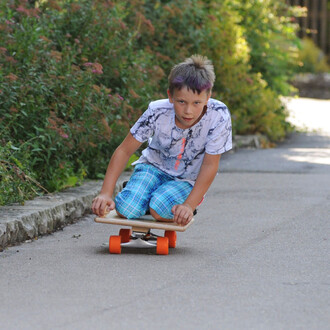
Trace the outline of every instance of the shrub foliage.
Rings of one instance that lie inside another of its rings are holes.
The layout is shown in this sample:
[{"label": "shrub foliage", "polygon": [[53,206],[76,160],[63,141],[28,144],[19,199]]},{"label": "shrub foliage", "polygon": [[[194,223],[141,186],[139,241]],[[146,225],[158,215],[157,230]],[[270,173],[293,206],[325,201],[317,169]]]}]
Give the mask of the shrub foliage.
[{"label": "shrub foliage", "polygon": [[[42,1],[12,0],[0,0],[0,162],[1,204],[16,201],[21,201],[45,190],[56,191],[78,183],[85,178],[98,178],[103,174],[113,151],[127,133],[129,128],[153,99],[166,97],[167,74],[173,65],[194,53],[201,53],[212,59],[215,66],[217,78],[213,96],[222,99],[232,111],[234,134],[263,133],[272,141],[283,139],[289,127],[286,121],[286,112],[279,100],[279,94],[290,93],[288,64],[293,65],[296,45],[295,26],[287,15],[288,8],[284,1],[255,1],[221,0],[215,1],[183,0],[179,1],[157,0],[111,1],[107,0],[47,0]],[[11,195],[6,200],[2,194]]]}]

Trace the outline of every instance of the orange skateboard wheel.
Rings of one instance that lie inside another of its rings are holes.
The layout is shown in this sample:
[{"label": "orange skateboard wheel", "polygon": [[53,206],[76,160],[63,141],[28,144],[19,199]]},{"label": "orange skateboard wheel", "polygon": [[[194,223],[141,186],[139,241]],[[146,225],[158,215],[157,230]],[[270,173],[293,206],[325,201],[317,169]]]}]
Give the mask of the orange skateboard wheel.
[{"label": "orange skateboard wheel", "polygon": [[121,242],[124,243],[130,242],[131,234],[132,233],[131,229],[120,229],[119,234],[120,237],[121,235]]},{"label": "orange skateboard wheel", "polygon": [[120,254],[121,252],[121,236],[110,236],[109,241],[109,252],[112,254]]},{"label": "orange skateboard wheel", "polygon": [[167,237],[158,237],[157,240],[156,253],[160,255],[168,255],[169,253],[169,241]]},{"label": "orange skateboard wheel", "polygon": [[171,248],[175,248],[176,246],[177,235],[175,231],[165,231],[165,235],[164,236],[168,238],[169,242],[169,247]]}]

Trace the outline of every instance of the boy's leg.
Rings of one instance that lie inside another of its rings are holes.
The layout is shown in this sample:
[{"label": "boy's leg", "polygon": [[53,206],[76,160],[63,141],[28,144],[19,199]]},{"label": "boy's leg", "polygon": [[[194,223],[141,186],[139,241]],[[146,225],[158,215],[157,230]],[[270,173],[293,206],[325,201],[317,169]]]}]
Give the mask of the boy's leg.
[{"label": "boy's leg", "polygon": [[151,194],[151,198],[149,203],[151,215],[158,220],[162,220],[166,219],[168,220],[173,219],[173,214],[171,210],[174,205],[181,204],[186,200],[190,193],[193,187],[191,184],[185,181],[178,181],[172,180],[163,184]]},{"label": "boy's leg", "polygon": [[133,174],[122,191],[115,197],[116,211],[121,216],[130,219],[138,218],[145,214],[149,207],[149,203],[152,192],[169,179],[170,177],[153,166],[148,164],[139,164],[135,166]]}]

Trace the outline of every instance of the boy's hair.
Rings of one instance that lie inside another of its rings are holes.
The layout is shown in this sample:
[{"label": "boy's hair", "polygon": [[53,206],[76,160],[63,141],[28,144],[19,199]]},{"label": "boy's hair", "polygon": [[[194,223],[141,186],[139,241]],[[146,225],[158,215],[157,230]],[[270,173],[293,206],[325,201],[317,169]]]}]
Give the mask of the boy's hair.
[{"label": "boy's hair", "polygon": [[168,78],[169,86],[169,91],[172,96],[175,89],[180,90],[184,87],[187,87],[188,91],[190,88],[195,94],[196,90],[198,94],[205,90],[209,93],[212,89],[215,79],[214,66],[213,68],[212,62],[205,57],[200,55],[193,55],[185,60],[185,61],[174,66],[171,71]]}]

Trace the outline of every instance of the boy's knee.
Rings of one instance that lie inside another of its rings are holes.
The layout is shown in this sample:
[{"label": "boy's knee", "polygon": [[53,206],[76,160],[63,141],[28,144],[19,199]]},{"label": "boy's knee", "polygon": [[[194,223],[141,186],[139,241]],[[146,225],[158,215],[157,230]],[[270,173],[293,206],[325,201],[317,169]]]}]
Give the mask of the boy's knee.
[{"label": "boy's knee", "polygon": [[120,204],[116,205],[116,211],[119,216],[123,218],[130,219],[137,219],[144,215],[146,213],[141,210],[142,209],[137,209],[136,206],[134,206],[128,203],[118,203]]},{"label": "boy's knee", "polygon": [[116,210],[117,215],[121,218],[127,218],[116,209],[115,212]]},{"label": "boy's knee", "polygon": [[152,217],[158,221],[166,221],[170,220],[169,218],[165,218],[158,214],[154,209],[150,208],[150,213]]},{"label": "boy's knee", "polygon": [[120,192],[116,197],[115,199],[116,211],[119,216],[124,218],[131,219],[137,219],[144,215],[146,210],[144,209],[146,209],[143,205],[138,203],[137,202],[128,197],[126,193],[124,197]]},{"label": "boy's knee", "polygon": [[152,198],[149,205],[150,207],[150,213],[155,219],[160,221],[163,220],[169,220],[173,219],[173,215],[171,211],[171,205],[168,205],[166,206],[158,201],[157,199],[153,198]]}]

